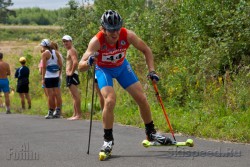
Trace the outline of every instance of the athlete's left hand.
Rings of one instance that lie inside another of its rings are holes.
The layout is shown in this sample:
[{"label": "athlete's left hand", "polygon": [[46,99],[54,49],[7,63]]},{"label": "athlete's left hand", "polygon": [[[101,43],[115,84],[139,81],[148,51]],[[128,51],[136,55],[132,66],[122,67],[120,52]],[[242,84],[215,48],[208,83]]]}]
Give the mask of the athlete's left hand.
[{"label": "athlete's left hand", "polygon": [[152,80],[152,81],[157,82],[160,80],[159,76],[157,75],[155,71],[152,71],[148,73],[147,77]]}]

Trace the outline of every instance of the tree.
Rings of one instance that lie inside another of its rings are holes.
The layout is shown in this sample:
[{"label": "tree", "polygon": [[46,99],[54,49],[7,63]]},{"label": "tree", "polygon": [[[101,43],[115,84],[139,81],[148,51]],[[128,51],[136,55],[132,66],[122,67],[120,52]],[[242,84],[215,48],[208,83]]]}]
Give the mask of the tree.
[{"label": "tree", "polygon": [[8,7],[13,5],[15,3],[12,3],[12,0],[0,0],[0,23],[6,23],[7,21],[8,16],[11,15],[15,15],[15,11],[14,11],[7,9]]}]

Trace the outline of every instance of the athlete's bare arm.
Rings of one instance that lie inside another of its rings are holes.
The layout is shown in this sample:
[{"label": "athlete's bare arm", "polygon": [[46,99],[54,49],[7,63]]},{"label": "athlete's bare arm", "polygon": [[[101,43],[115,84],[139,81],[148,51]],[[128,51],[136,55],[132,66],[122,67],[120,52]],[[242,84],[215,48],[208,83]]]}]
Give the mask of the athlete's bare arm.
[{"label": "athlete's bare arm", "polygon": [[6,63],[7,68],[7,72],[6,72],[8,76],[11,75],[10,67],[8,63]]},{"label": "athlete's bare arm", "polygon": [[[63,65],[62,60],[60,54],[60,52],[56,50],[55,49],[55,53],[57,57],[57,62],[60,69],[62,69]],[[59,76],[61,76],[62,70],[59,70]]]},{"label": "athlete's bare arm", "polygon": [[83,56],[80,61],[78,67],[79,71],[85,71],[89,69],[89,65],[87,65],[87,61],[89,57],[90,56],[92,55],[100,49],[100,44],[97,38],[98,37],[93,37],[90,42],[86,51],[83,55]]},{"label": "athlete's bare arm", "polygon": [[76,51],[73,47],[72,49],[68,50],[68,56],[69,56],[71,60],[68,61],[71,61],[71,68],[66,71],[66,72],[68,76],[72,76],[77,68],[78,64],[78,56]]},{"label": "athlete's bare arm", "polygon": [[41,68],[42,72],[42,80],[44,80],[46,71],[46,64],[48,59],[50,55],[51,54],[47,51],[46,51],[42,53],[42,70]]},{"label": "athlete's bare arm", "polygon": [[147,62],[149,72],[156,70],[154,68],[154,60],[152,52],[148,45],[136,35],[133,31],[129,30],[128,29],[128,34],[127,39],[129,43],[133,45],[133,46],[139,50],[144,54],[146,59],[146,64]]}]

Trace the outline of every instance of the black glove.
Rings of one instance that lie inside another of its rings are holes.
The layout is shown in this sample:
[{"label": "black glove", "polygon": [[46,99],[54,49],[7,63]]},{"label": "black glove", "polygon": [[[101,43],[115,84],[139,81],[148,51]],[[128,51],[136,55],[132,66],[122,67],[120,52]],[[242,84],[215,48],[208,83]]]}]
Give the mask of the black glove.
[{"label": "black glove", "polygon": [[150,71],[152,72],[148,72],[150,73],[146,76],[153,81],[155,80],[157,83],[160,79],[158,75],[157,75],[155,71]]},{"label": "black glove", "polygon": [[88,58],[87,63],[89,66],[92,66],[95,60],[95,56],[92,55]]},{"label": "black glove", "polygon": [[87,61],[87,65],[92,66],[95,62],[95,60],[99,54],[98,52],[95,52],[91,55],[90,55]]}]

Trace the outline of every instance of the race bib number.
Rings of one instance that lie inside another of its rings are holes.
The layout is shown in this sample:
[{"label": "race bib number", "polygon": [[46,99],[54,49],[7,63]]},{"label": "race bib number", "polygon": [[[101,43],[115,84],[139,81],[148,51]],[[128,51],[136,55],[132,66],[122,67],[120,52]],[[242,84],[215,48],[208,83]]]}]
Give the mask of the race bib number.
[{"label": "race bib number", "polygon": [[125,55],[125,53],[123,52],[119,53],[118,53],[114,55],[103,55],[102,58],[102,62],[110,62],[115,63],[119,60],[123,58]]}]

